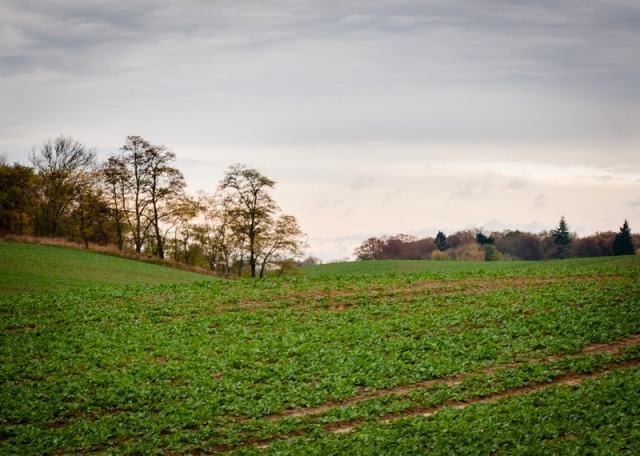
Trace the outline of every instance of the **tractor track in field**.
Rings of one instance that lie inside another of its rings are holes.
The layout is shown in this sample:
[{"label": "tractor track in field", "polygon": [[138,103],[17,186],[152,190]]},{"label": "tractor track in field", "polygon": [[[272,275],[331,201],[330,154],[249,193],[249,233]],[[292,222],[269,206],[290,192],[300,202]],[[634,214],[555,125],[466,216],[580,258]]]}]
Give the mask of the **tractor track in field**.
[{"label": "tractor track in field", "polygon": [[[588,275],[578,275],[562,277],[519,277],[458,280],[446,281],[422,281],[402,286],[339,290],[320,290],[312,292],[300,293],[293,291],[288,295],[278,297],[290,301],[286,306],[272,306],[273,299],[256,299],[244,300],[235,304],[237,308],[249,311],[269,311],[299,309],[313,311],[320,310],[341,311],[359,304],[356,299],[370,299],[374,300],[417,297],[446,296],[462,293],[466,294],[485,293],[507,289],[519,289],[534,286],[541,286],[559,284],[578,281],[589,283],[621,276],[613,275],[600,276]],[[351,299],[353,302],[344,302]]]},{"label": "tractor track in field", "polygon": [[[446,408],[453,407],[460,409],[476,404],[493,402],[503,398],[519,396],[536,391],[540,391],[555,386],[574,386],[587,379],[591,379],[612,371],[640,367],[640,358],[627,361],[610,363],[589,373],[578,373],[572,372],[561,375],[549,381],[532,383],[521,387],[507,389],[486,395],[481,395],[470,397],[464,400],[450,400],[436,406],[427,406],[407,409],[401,412],[389,413],[378,418],[374,421],[359,419],[339,422],[323,425],[322,429],[328,433],[347,433],[366,423],[376,422],[387,424],[399,419],[422,416],[426,417],[435,415]],[[514,363],[494,366],[474,372],[463,374],[456,377],[429,380],[399,387],[373,391],[349,398],[343,401],[334,401],[318,406],[284,411],[264,417],[261,419],[276,420],[320,414],[333,408],[347,406],[370,398],[403,393],[437,384],[443,384],[449,386],[454,386],[462,382],[467,375],[474,374],[489,374],[500,370],[519,366],[524,363]],[[528,362],[539,363],[558,360],[564,358],[573,358],[588,354],[613,354],[620,353],[627,347],[640,344],[640,334],[604,344],[592,344],[585,347],[579,352],[564,356],[553,356],[543,359],[533,359]],[[262,441],[256,441],[248,440],[245,445],[255,445],[260,449],[266,449],[277,440],[308,434],[304,431],[299,431]]]},{"label": "tractor track in field", "polygon": [[[504,369],[517,367],[523,364],[523,362],[519,362],[487,367],[478,371],[460,375],[456,377],[426,380],[412,384],[366,392],[341,401],[332,401],[319,406],[298,409],[286,410],[263,418],[276,421],[277,420],[288,417],[300,417],[309,415],[322,413],[335,407],[347,406],[370,398],[398,394],[403,394],[419,388],[425,388],[437,384],[445,384],[450,386],[454,386],[462,382],[467,375],[472,374],[489,374]],[[585,354],[604,353],[614,354],[622,351],[625,347],[633,345],[640,344],[640,334],[606,344],[592,344],[585,347],[580,351],[566,356],[558,356],[556,355],[541,359],[535,358],[527,361],[531,363],[540,363],[554,361],[564,358],[574,358]]]},{"label": "tractor track in field", "polygon": [[[277,297],[289,302],[285,305],[273,306],[274,296],[268,299],[260,298],[246,299],[233,304],[209,302],[216,307],[208,311],[191,313],[188,318],[198,318],[204,316],[230,312],[229,306],[233,307],[233,311],[262,312],[289,310],[299,310],[305,312],[327,311],[340,312],[351,309],[362,304],[362,299],[367,303],[388,299],[453,296],[459,294],[467,295],[488,293],[508,289],[522,289],[533,286],[537,287],[579,281],[586,283],[623,276],[613,274],[599,276],[589,275],[580,275],[561,277],[521,277],[455,280],[447,281],[421,281],[402,286],[339,290],[321,290],[303,293],[294,291]],[[0,332],[13,333],[33,330],[45,327],[66,325],[66,322],[41,322],[0,328]],[[166,324],[176,319],[186,319],[184,314],[167,315],[155,324]],[[149,295],[146,299],[150,302],[166,299],[167,296]],[[145,319],[145,316],[136,316],[136,319]],[[93,323],[100,323],[96,319]]]},{"label": "tractor track in field", "polygon": [[[573,373],[569,373],[555,378],[549,382],[541,383],[535,383],[518,388],[511,388],[485,396],[473,397],[465,400],[453,401],[448,401],[436,407],[424,407],[412,409],[408,409],[400,413],[391,413],[381,417],[376,421],[387,424],[399,419],[415,417],[421,416],[426,417],[435,415],[447,407],[453,407],[462,409],[474,404],[494,402],[503,398],[519,396],[533,392],[547,389],[554,386],[574,386],[587,379],[592,379],[612,371],[638,367],[640,366],[640,359],[618,363],[611,363],[602,368],[598,368],[594,372],[581,374]],[[350,423],[335,423],[325,426],[324,430],[328,432],[339,433],[343,433],[348,432],[361,425],[366,421],[358,420]]]}]

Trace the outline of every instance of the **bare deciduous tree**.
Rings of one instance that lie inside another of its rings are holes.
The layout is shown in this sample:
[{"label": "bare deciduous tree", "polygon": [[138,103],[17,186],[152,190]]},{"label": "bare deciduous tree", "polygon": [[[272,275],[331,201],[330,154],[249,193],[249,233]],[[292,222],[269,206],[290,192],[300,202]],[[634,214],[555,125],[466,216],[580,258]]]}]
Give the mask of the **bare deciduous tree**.
[{"label": "bare deciduous tree", "polygon": [[231,224],[231,213],[225,205],[225,199],[218,194],[210,195],[203,192],[199,196],[199,202],[201,209],[201,223],[196,226],[196,237],[201,247],[203,256],[210,270],[223,275],[231,275],[234,271],[239,275],[241,271],[244,249],[244,236],[233,231]]},{"label": "bare deciduous tree", "polygon": [[108,158],[107,162],[102,166],[102,182],[105,190],[111,217],[114,222],[116,231],[116,238],[118,249],[122,251],[124,247],[125,228],[128,210],[128,195],[130,191],[131,179],[131,174],[123,160],[118,157],[113,156]]},{"label": "bare deciduous tree", "polygon": [[164,239],[162,227],[163,222],[183,211],[186,205],[178,204],[184,195],[186,185],[182,171],[169,165],[176,159],[175,153],[163,146],[153,146],[147,149],[146,166],[147,173],[149,205],[150,210],[148,215],[150,223],[153,229],[155,238],[155,253],[159,258],[164,259]]},{"label": "bare deciduous tree", "polygon": [[258,237],[256,244],[256,254],[260,261],[260,270],[259,275],[261,279],[268,264],[272,262],[281,263],[286,260],[291,260],[302,255],[304,249],[307,245],[305,239],[305,235],[300,228],[296,218],[290,215],[281,215],[271,227]]},{"label": "bare deciduous tree", "polygon": [[95,168],[96,164],[96,150],[88,147],[74,138],[62,136],[44,141],[38,149],[34,147],[31,152],[29,158],[40,180],[39,191],[39,205],[34,212],[37,234],[49,236],[56,236],[64,234],[68,229],[63,226],[65,218],[69,217],[76,197],[81,176]]},{"label": "bare deciduous tree", "polygon": [[[155,255],[163,260],[165,253],[165,236],[167,229],[162,226],[182,210],[183,205],[178,204],[185,196],[184,191],[186,186],[183,174],[170,164],[176,159],[175,153],[164,146],[153,145],[139,136],[128,136],[121,150],[121,157],[113,157],[108,172],[108,180],[114,199],[113,207],[118,207],[118,215],[124,215],[130,228],[136,252],[140,253],[143,247],[149,240],[149,232],[154,233],[151,244]],[[129,194],[126,198],[122,196],[121,191]]]},{"label": "bare deciduous tree", "polygon": [[150,203],[147,193],[148,186],[147,161],[147,150],[152,147],[149,142],[138,136],[127,136],[124,146],[121,149],[121,161],[127,166],[130,181],[129,186],[131,206],[130,210],[125,212],[128,224],[130,226],[134,244],[135,252],[140,253],[148,235],[150,224],[146,215],[148,206]]},{"label": "bare deciduous tree", "polygon": [[248,246],[250,273],[252,277],[256,277],[258,257],[258,241],[260,236],[268,230],[273,221],[273,216],[279,208],[268,191],[276,185],[274,181],[261,174],[256,170],[236,163],[230,167],[221,183],[218,190],[223,194],[232,220],[231,224],[235,232],[246,236]]}]

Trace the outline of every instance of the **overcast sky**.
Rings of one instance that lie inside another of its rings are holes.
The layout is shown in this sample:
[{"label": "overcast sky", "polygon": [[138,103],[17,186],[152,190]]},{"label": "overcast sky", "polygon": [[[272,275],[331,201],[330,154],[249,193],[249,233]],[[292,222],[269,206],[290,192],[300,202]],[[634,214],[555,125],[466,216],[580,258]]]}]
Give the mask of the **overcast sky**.
[{"label": "overcast sky", "polygon": [[582,234],[618,229],[627,218],[634,232],[640,231],[640,3],[636,0],[503,1],[499,0],[235,1],[173,0],[169,1],[3,0],[0,4],[0,153],[25,165],[30,148],[61,134],[72,136],[108,156],[124,144],[126,136],[138,135],[174,150],[191,191],[214,191],[229,165],[238,162],[253,167],[278,182],[274,195],[284,212],[295,215],[310,238],[310,252],[327,260],[347,257],[366,237],[402,233],[424,236],[471,227],[553,229],[563,214],[572,230]]}]

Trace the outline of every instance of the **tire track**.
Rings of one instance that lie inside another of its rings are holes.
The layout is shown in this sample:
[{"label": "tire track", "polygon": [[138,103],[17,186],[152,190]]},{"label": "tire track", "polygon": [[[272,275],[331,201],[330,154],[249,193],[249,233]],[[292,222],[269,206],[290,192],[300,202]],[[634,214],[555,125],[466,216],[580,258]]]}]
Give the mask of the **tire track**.
[{"label": "tire track", "polygon": [[359,289],[333,290],[322,290],[302,293],[293,291],[289,294],[281,296],[290,300],[289,304],[284,307],[272,305],[273,299],[256,298],[244,300],[235,304],[237,308],[249,311],[269,311],[286,309],[327,310],[341,310],[358,305],[356,302],[345,302],[344,299],[359,298],[379,299],[392,298],[411,297],[424,295],[433,296],[447,296],[459,293],[486,293],[505,289],[524,288],[531,286],[541,286],[580,281],[587,283],[621,276],[611,275],[594,276],[590,275],[577,275],[564,277],[522,277],[483,279],[467,279],[444,281],[422,281],[402,286]]},{"label": "tire track", "polygon": [[[406,393],[415,389],[426,388],[438,384],[444,384],[448,386],[454,386],[460,383],[470,374],[489,374],[501,370],[520,366],[525,363],[520,362],[487,367],[480,370],[466,373],[455,377],[440,379],[433,379],[387,389],[382,389],[364,393],[341,401],[332,401],[319,406],[287,410],[263,417],[265,419],[273,421],[291,417],[301,417],[323,413],[335,407],[341,407],[351,405],[371,398]],[[628,346],[640,344],[640,334],[606,344],[592,344],[585,347],[580,351],[564,357],[555,355],[542,359],[529,359],[528,363],[539,363],[556,361],[563,358],[575,358],[587,354],[603,353],[610,354],[619,353]]]},{"label": "tire track", "polygon": [[[545,390],[554,386],[575,386],[587,379],[592,379],[612,371],[640,367],[640,359],[635,360],[619,363],[611,363],[602,368],[597,369],[593,372],[581,374],[571,373],[554,378],[552,381],[543,383],[536,383],[519,388],[512,388],[485,396],[475,397],[460,401],[450,401],[436,407],[429,407],[405,410],[401,413],[394,413],[386,415],[376,421],[385,424],[389,424],[396,420],[421,416],[426,417],[435,415],[446,408],[451,407],[462,409],[475,404],[493,402],[505,398],[514,397],[537,391]],[[351,431],[366,421],[357,421],[355,422],[341,424],[335,423],[324,427],[325,432],[340,433],[345,433]]]},{"label": "tire track", "polygon": [[[584,380],[596,378],[610,372],[640,367],[640,359],[629,361],[609,364],[590,373],[579,374],[575,373],[570,373],[557,377],[551,381],[534,383],[518,388],[512,388],[483,396],[471,397],[465,400],[451,401],[432,407],[422,407],[405,410],[401,413],[391,413],[374,420],[365,420],[361,419],[325,425],[321,427],[325,432],[338,434],[351,432],[366,423],[377,423],[389,425],[398,420],[422,416],[427,417],[434,416],[447,408],[463,409],[472,405],[494,402],[504,398],[516,397],[538,391],[542,391],[555,386],[562,386],[575,387]],[[304,431],[297,431],[261,442],[249,441],[246,445],[256,444],[257,449],[267,449],[275,442],[284,438],[291,438],[301,436],[309,433]]]}]

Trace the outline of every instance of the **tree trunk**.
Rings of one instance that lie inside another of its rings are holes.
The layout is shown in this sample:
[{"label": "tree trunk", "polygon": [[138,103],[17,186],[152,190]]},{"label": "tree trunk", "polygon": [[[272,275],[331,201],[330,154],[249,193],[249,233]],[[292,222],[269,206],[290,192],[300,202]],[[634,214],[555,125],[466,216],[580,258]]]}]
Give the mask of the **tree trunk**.
[{"label": "tree trunk", "polygon": [[121,251],[123,250],[123,236],[122,227],[120,221],[117,221],[116,226],[117,240],[118,250]]},{"label": "tree trunk", "polygon": [[250,257],[249,261],[250,265],[251,277],[254,278],[256,277],[256,272],[257,268],[256,265],[256,261],[253,250],[251,250],[250,253]]}]

